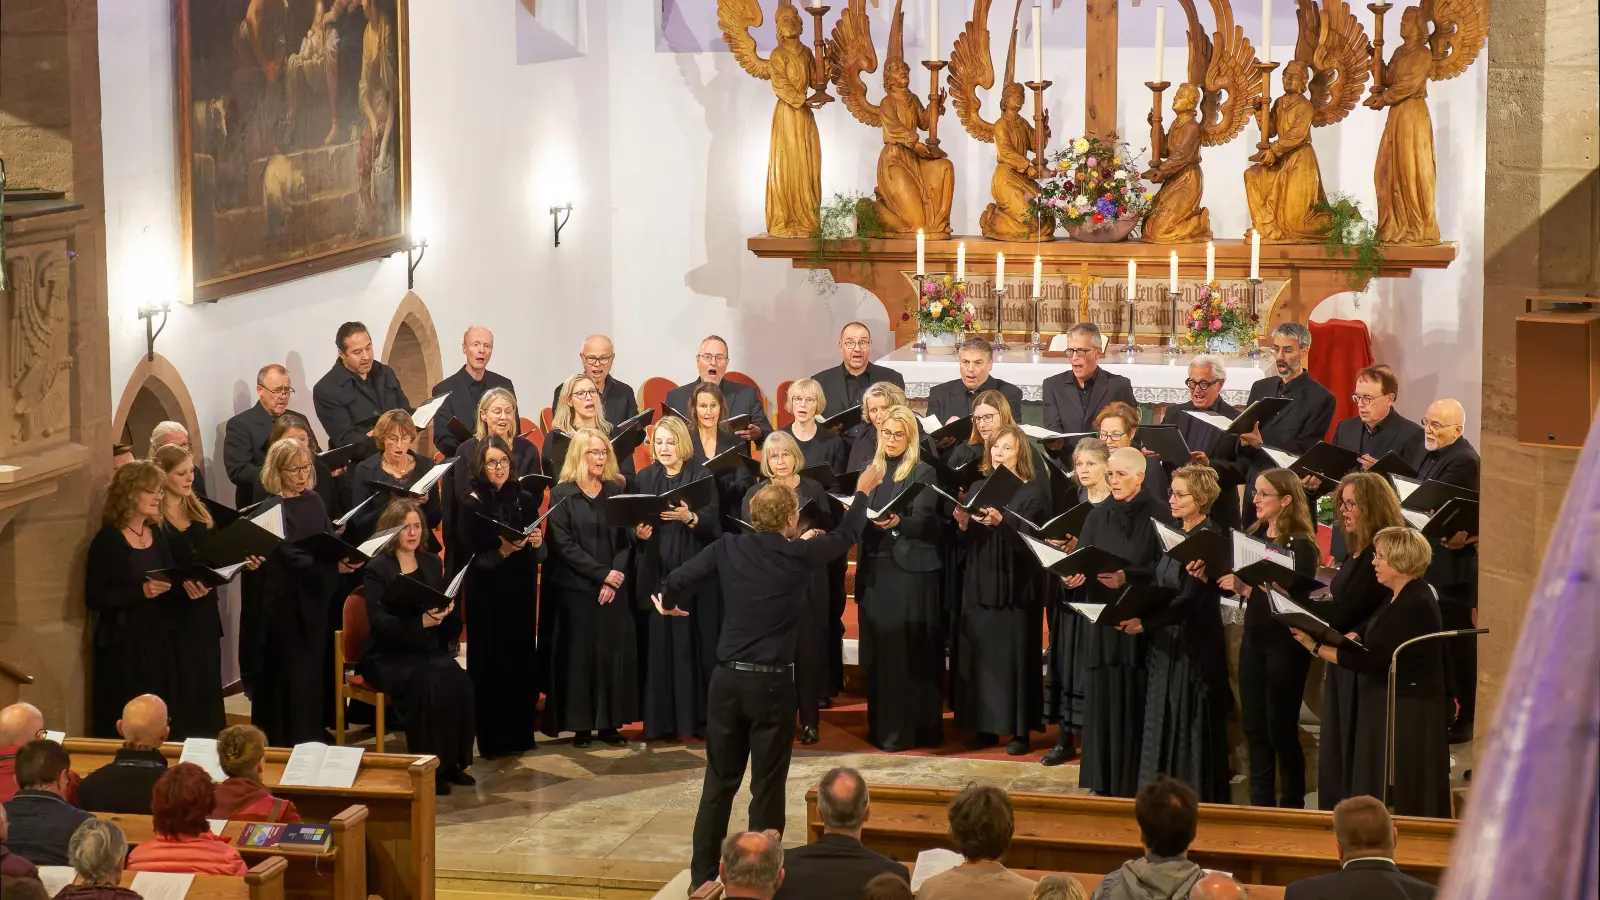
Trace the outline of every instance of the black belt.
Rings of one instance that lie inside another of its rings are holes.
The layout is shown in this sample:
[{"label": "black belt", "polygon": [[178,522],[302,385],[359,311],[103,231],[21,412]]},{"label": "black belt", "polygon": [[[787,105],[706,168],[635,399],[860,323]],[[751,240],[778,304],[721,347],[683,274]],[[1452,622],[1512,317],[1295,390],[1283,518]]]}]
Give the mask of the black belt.
[{"label": "black belt", "polygon": [[794,668],[792,664],[778,666],[772,665],[732,661],[734,662],[722,662],[721,666],[735,671],[768,674],[790,674]]}]

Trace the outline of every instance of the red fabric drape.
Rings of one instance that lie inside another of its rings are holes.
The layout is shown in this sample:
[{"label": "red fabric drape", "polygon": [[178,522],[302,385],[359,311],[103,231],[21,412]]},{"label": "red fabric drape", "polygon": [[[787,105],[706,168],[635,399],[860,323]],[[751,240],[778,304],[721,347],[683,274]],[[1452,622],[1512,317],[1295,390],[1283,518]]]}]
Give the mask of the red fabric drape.
[{"label": "red fabric drape", "polygon": [[1370,334],[1366,323],[1354,320],[1330,320],[1326,322],[1310,322],[1309,327],[1312,337],[1312,346],[1307,369],[1314,379],[1332,392],[1336,399],[1335,414],[1325,439],[1331,440],[1337,423],[1358,413],[1351,398],[1356,372],[1374,364]]}]

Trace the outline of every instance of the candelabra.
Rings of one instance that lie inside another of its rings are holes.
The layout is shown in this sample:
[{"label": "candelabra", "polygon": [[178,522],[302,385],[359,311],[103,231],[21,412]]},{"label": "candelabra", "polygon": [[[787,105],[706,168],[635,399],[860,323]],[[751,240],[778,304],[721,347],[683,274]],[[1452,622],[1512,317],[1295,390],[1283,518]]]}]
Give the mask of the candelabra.
[{"label": "candelabra", "polygon": [[1004,302],[1007,290],[1003,284],[997,284],[995,288],[996,306],[996,338],[993,346],[994,350],[1003,352],[1010,349],[1004,339]]},{"label": "candelabra", "polygon": [[1164,81],[1144,83],[1153,93],[1152,110],[1150,115],[1151,131],[1151,166],[1159,165],[1163,160],[1162,148],[1164,133],[1162,129],[1162,105],[1161,100],[1163,92],[1170,86],[1170,82]]},{"label": "candelabra", "polygon": [[1171,357],[1176,357],[1182,354],[1179,344],[1179,333],[1178,302],[1181,292],[1170,290],[1166,292],[1169,298],[1170,312],[1171,332],[1168,343],[1164,351],[1164,356]]},{"label": "candelabra", "polygon": [[1036,353],[1041,353],[1047,348],[1042,339],[1040,328],[1040,322],[1042,298],[1036,295],[1032,298],[1033,308],[1033,326],[1029,348]]},{"label": "candelabra", "polygon": [[[912,313],[918,316],[921,306],[926,275],[921,272],[914,276],[916,287]],[[919,327],[917,340],[912,345],[913,350],[920,352],[926,351],[927,347],[919,321]]]},{"label": "candelabra", "polygon": [[814,109],[821,107],[835,99],[827,92],[828,78],[828,70],[826,56],[826,43],[823,35],[822,18],[832,8],[828,6],[810,6],[805,9],[814,17],[814,48],[811,70],[812,77],[811,82],[812,92],[807,99],[807,105]]},{"label": "candelabra", "polygon": [[[930,105],[936,105],[941,95],[939,80],[941,70],[947,66],[947,62],[940,60],[926,60],[921,64],[930,71],[930,88],[929,101]],[[936,159],[943,158],[947,155],[939,148],[938,127],[939,116],[934,116],[928,128],[928,135],[924,143],[931,156]]]},{"label": "candelabra", "polygon": [[1372,79],[1367,103],[1371,103],[1383,92],[1386,75],[1386,68],[1383,56],[1384,38],[1383,20],[1385,13],[1392,9],[1391,2],[1367,3],[1367,8],[1374,14],[1375,22],[1371,47],[1372,51],[1372,60],[1371,69]]},{"label": "candelabra", "polygon": [[[1256,277],[1246,279],[1251,286],[1250,307],[1250,312],[1252,323],[1257,323],[1259,315],[1258,298],[1259,288],[1264,279]],[[1249,351],[1244,355],[1253,360],[1259,359],[1264,355],[1259,342],[1259,334],[1253,334]]]},{"label": "candelabra", "polygon": [[1257,105],[1256,113],[1260,139],[1257,146],[1257,154],[1250,159],[1258,161],[1271,146],[1270,138],[1273,127],[1270,105],[1271,91],[1270,81],[1272,73],[1278,68],[1279,64],[1275,62],[1257,62],[1253,65],[1260,75],[1262,86],[1262,93]]},{"label": "candelabra", "polygon": [[1136,294],[1129,292],[1128,297],[1128,308],[1129,318],[1127,334],[1127,343],[1123,352],[1129,356],[1141,353],[1142,349],[1137,345],[1136,336]]}]

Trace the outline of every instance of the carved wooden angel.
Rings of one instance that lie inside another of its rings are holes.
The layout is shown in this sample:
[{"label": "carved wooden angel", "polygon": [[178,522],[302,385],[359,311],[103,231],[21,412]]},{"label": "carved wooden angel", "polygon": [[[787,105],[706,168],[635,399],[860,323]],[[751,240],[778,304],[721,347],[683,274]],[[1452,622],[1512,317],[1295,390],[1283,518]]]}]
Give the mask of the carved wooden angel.
[{"label": "carved wooden angel", "polygon": [[800,40],[803,30],[800,14],[790,0],[779,0],[776,16],[778,44],[768,59],[761,58],[749,29],[761,26],[764,17],[758,0],[718,0],[719,25],[724,39],[743,69],[754,77],[770,81],[777,99],[771,126],[765,209],[767,234],[776,237],[812,237],[819,229],[821,147],[812,107],[807,101],[813,56]]},{"label": "carved wooden angel", "polygon": [[1479,0],[1427,0],[1421,5],[1407,8],[1401,16],[1401,44],[1382,68],[1383,87],[1365,102],[1372,109],[1390,109],[1379,147],[1375,171],[1379,239],[1386,243],[1401,245],[1434,245],[1440,240],[1435,201],[1436,166],[1431,119],[1427,105],[1427,82],[1457,77],[1468,69],[1481,51],[1488,29],[1488,11]]},{"label": "carved wooden angel", "polygon": [[34,271],[35,260],[21,255],[12,260],[12,316],[10,324],[10,359],[9,386],[14,394],[12,440],[19,443],[53,436],[69,426],[70,380],[66,374],[74,362],[70,354],[66,262],[57,255],[40,256],[38,273]]},{"label": "carved wooden angel", "polygon": [[878,160],[875,205],[886,236],[913,236],[920,228],[928,238],[947,238],[950,233],[949,217],[953,193],[953,166],[941,151],[929,149],[919,134],[933,125],[942,113],[944,96],[942,92],[926,107],[909,88],[910,70],[903,57],[903,11],[898,0],[892,17],[883,79],[885,95],[879,104],[868,102],[861,74],[876,72],[878,60],[871,36],[866,0],[850,0],[834,28],[828,50],[831,76],[845,105],[859,122],[882,129],[884,145]]},{"label": "carved wooden angel", "polygon": [[987,21],[992,0],[974,0],[971,18],[954,45],[951,56],[949,81],[953,104],[960,121],[974,139],[997,146],[996,167],[990,183],[993,201],[980,216],[981,234],[995,240],[1052,240],[1055,220],[1037,215],[1029,206],[1040,190],[1036,180],[1043,172],[1043,160],[1030,160],[1029,155],[1035,148],[1035,128],[1020,112],[1025,100],[1024,85],[1014,80],[1014,65],[1020,0],[1016,3],[1007,54],[998,120],[991,123],[983,118],[977,90],[993,88],[994,78]]}]

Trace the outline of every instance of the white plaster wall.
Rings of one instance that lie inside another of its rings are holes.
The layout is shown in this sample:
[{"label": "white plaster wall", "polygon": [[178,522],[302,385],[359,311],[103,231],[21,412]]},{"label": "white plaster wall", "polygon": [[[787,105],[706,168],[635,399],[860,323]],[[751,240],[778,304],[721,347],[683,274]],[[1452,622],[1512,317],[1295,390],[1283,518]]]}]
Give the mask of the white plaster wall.
[{"label": "white plaster wall", "polygon": [[[414,232],[431,243],[416,286],[439,328],[447,370],[458,365],[454,339],[468,324],[488,324],[497,334],[495,365],[543,407],[551,385],[572,371],[577,344],[589,331],[608,331],[618,344],[617,376],[637,386],[650,375],[689,379],[696,340],[715,331],[733,342],[733,364],[769,389],[832,362],[837,329],[853,317],[869,321],[887,352],[886,316],[876,299],[848,285],[824,296],[786,263],[753,259],[745,238],[763,230],[764,175],[772,99],[768,86],[745,75],[729,53],[658,51],[659,4],[638,0],[585,0],[583,57],[519,65],[516,17],[527,15],[515,0],[410,0]],[[139,304],[179,296],[178,217],[174,158],[171,0],[119,0],[101,5],[101,35],[113,392],[116,397],[145,347]],[[1412,416],[1436,394],[1461,397],[1476,433],[1480,338],[1485,67],[1481,61],[1466,77],[1430,86],[1440,165],[1439,201],[1442,232],[1463,245],[1453,268],[1381,285],[1356,314],[1373,324],[1379,357],[1399,368],[1408,383],[1400,407]],[[379,342],[406,287],[403,255],[200,306],[175,308],[157,348],[183,372],[211,448],[220,448],[221,422],[250,403],[253,373],[265,362],[285,361],[299,390],[294,406],[310,412],[310,386],[333,362],[332,334],[342,320],[362,318]],[[1058,139],[1082,127],[1082,6],[1046,11],[1046,76],[1056,82],[1049,107]],[[1370,171],[1384,117],[1359,107],[1345,123],[1316,133],[1325,182],[1374,206]],[[820,111],[824,191],[871,190],[879,137],[835,102]],[[1136,149],[1147,145],[1150,5],[1124,8],[1118,117]],[[1242,235],[1248,223],[1239,174],[1256,138],[1253,125],[1231,145],[1206,151],[1207,198],[1218,235]],[[965,137],[951,112],[940,125],[959,178],[953,214],[959,231],[972,231],[987,199],[992,150]],[[560,248],[553,248],[549,205],[576,203]],[[917,2],[908,7],[907,48],[914,58],[925,34]],[[1168,26],[1168,79],[1180,77],[1182,57],[1175,20]],[[942,30],[947,47],[964,17],[947,1]],[[1281,59],[1292,18],[1287,8],[1275,14]],[[714,0],[678,0],[674,5],[702,18]],[[1023,40],[1018,72],[1031,69]]]}]

